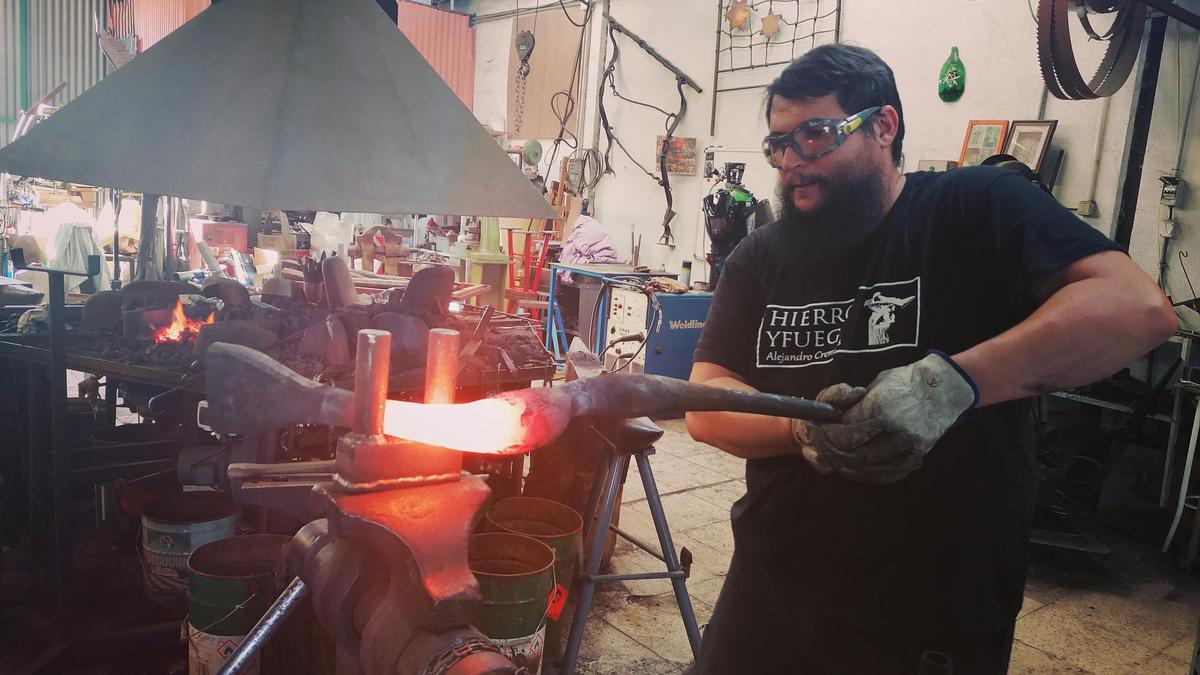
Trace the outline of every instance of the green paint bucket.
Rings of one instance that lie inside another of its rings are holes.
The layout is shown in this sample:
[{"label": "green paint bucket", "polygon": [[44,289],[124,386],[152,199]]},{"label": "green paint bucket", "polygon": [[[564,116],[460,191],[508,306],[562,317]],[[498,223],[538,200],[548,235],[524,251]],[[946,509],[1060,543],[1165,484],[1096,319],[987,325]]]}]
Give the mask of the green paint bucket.
[{"label": "green paint bucket", "polygon": [[[555,580],[569,594],[573,583],[575,570],[582,553],[582,518],[575,510],[557,501],[533,497],[512,497],[496,501],[485,515],[487,528],[492,531],[510,532],[536,538],[551,548],[555,556]],[[556,659],[560,654],[565,627],[569,622],[561,615],[558,620],[551,620],[547,628],[545,653]]]},{"label": "green paint bucket", "polygon": [[507,532],[495,532],[472,535],[468,549],[469,566],[479,583],[483,601],[479,627],[517,666],[526,668],[532,673],[540,672],[545,637],[546,613],[550,594],[554,587],[554,553],[548,546],[534,538]]},{"label": "green paint bucket", "polygon": [[[215,541],[196,548],[189,560],[188,602],[189,670],[190,675],[215,675],[276,598],[284,579],[283,562],[291,537],[277,535],[257,534]],[[256,662],[248,672],[252,675],[259,670]]]},{"label": "green paint bucket", "polygon": [[485,514],[488,530],[520,534],[537,539],[551,548],[555,555],[555,575],[558,583],[567,586],[571,583],[576,563],[581,553],[583,521],[579,514],[568,506],[552,500],[532,497],[512,497],[496,501]]}]

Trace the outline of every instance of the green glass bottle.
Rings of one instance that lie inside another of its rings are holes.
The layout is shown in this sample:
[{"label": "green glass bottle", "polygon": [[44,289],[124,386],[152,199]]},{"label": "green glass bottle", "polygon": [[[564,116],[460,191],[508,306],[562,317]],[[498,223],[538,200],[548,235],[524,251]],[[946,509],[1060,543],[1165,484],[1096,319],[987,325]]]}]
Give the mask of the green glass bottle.
[{"label": "green glass bottle", "polygon": [[965,89],[965,67],[958,55],[958,50],[956,46],[951,49],[950,55],[942,66],[938,82],[938,95],[944,102],[953,102],[958,100],[962,95]]}]

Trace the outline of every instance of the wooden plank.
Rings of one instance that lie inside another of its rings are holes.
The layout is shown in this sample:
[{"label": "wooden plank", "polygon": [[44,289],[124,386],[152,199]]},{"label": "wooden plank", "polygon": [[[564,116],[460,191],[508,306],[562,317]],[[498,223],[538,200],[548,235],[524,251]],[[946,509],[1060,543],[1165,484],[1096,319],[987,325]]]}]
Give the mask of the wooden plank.
[{"label": "wooden plank", "polygon": [[[551,106],[551,100],[556,93],[568,89],[582,30],[569,22],[558,3],[551,3],[541,11],[522,15],[514,21],[509,50],[508,87],[506,122],[508,137],[520,139],[541,138],[558,138],[561,125]],[[519,115],[521,124],[517,128],[517,70],[520,63],[515,44],[519,32],[528,30],[534,33],[535,46],[529,62],[530,71],[525,83],[523,114]],[[579,117],[577,107],[567,119],[566,131],[578,134]],[[570,6],[567,10],[576,23],[582,23],[583,9]],[[582,78],[577,77],[572,95],[576,101],[580,101],[580,86]],[[563,109],[564,97],[558,96],[555,101],[559,111]]]}]

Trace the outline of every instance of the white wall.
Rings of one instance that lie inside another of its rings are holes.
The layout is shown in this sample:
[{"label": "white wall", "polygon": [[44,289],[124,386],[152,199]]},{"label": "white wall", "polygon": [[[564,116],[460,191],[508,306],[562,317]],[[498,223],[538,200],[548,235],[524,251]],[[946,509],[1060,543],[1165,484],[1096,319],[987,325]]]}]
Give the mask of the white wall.
[{"label": "white wall", "polygon": [[[1159,235],[1159,224],[1167,215],[1167,209],[1159,204],[1160,186],[1159,177],[1171,173],[1175,169],[1181,131],[1180,110],[1186,108],[1200,48],[1196,32],[1171,21],[1167,29],[1153,116],[1141,179],[1141,184],[1129,254],[1149,273],[1157,277],[1163,239]],[[1200,109],[1193,109],[1180,174],[1189,186],[1182,207],[1175,210],[1174,216],[1178,223],[1175,236],[1169,243],[1165,288],[1176,302],[1194,297],[1176,256],[1180,250],[1192,254],[1185,262],[1193,285],[1200,284],[1200,136]],[[1185,308],[1178,308],[1182,327],[1200,331],[1200,314]],[[1194,11],[1199,2],[1190,2]]]},{"label": "white wall", "polygon": [[[908,169],[921,159],[957,159],[968,119],[1037,119],[1044,92],[1037,63],[1034,21],[1024,0],[997,2],[981,0],[843,0],[842,41],[875,49],[895,71],[907,125],[904,153]],[[759,197],[773,197],[775,176],[756,151],[765,131],[763,90],[723,93],[718,98],[716,136],[709,136],[715,49],[716,7],[711,0],[612,0],[612,15],[649,42],[703,87],[704,94],[688,93],[689,110],[676,135],[696,137],[698,148],[720,144],[716,162],[746,161],[746,183]],[[1098,129],[1103,101],[1067,102],[1048,97],[1042,118],[1059,120],[1054,142],[1067,152],[1054,195],[1069,208],[1090,197],[1098,203],[1099,215],[1085,221],[1111,236],[1126,153],[1136,84],[1133,77],[1110,101],[1105,129]],[[622,255],[628,255],[630,226],[643,236],[642,261],[678,270],[682,261],[703,253],[700,201],[710,185],[702,177],[671,176],[675,195],[675,248],[657,246],[664,204],[662,190],[614,149],[613,158],[617,175],[604,177],[596,192],[596,216],[609,227]],[[1175,99],[1175,24],[1169,29],[1159,97],[1143,183],[1151,186],[1139,202],[1132,253],[1138,262],[1153,269],[1157,202],[1157,176],[1174,162]],[[511,20],[485,20],[479,24],[475,114],[485,123],[497,124],[504,116]],[[622,57],[617,69],[617,85],[623,94],[673,110],[677,104],[673,76],[621,36]],[[662,116],[607,97],[606,106],[617,133],[645,166],[654,163],[654,136],[662,132]],[[957,46],[967,71],[966,94],[956,103],[943,103],[936,95],[937,75],[952,46]],[[599,52],[598,21],[594,21],[585,91],[582,139],[590,143]],[[722,77],[722,86],[768,82],[782,67]],[[514,9],[513,0],[475,0],[467,9],[480,15]],[[1098,60],[1099,46],[1077,35],[1076,45],[1085,73]],[[1183,61],[1185,89],[1190,78],[1196,44],[1192,32],[1184,27]],[[1200,154],[1191,151],[1185,174],[1200,171]],[[1200,209],[1199,196],[1189,201],[1198,209],[1177,213],[1187,223]],[[1195,247],[1196,272],[1193,281],[1200,282],[1200,246]],[[1176,243],[1186,248],[1193,235],[1185,230]],[[1089,195],[1093,169],[1098,171],[1095,195]],[[702,264],[694,264],[693,278],[705,278]],[[1099,162],[1094,150],[1102,130]]]}]

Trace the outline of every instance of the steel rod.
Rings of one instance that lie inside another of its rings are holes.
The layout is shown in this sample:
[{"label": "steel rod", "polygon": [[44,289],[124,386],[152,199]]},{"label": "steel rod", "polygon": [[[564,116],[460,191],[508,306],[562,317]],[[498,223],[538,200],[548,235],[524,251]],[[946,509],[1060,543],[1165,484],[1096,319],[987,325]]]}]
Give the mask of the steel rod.
[{"label": "steel rod", "polygon": [[63,311],[65,300],[65,274],[50,272],[48,276],[49,291],[50,355],[49,363],[50,387],[50,448],[52,455],[52,476],[54,543],[54,570],[57,618],[60,629],[67,633],[72,622],[71,601],[73,594],[73,539],[71,511],[70,461],[68,456],[66,428],[67,421],[66,360],[65,329]]},{"label": "steel rod", "polygon": [[651,46],[642,38],[614,19],[610,15],[609,22],[611,26],[631,39],[648,54],[673,73],[686,84],[698,93],[703,93],[703,89],[689,76]]},{"label": "steel rod", "polygon": [[362,330],[358,333],[355,377],[354,416],[354,431],[371,436],[382,434],[390,365],[391,336],[390,332],[379,330]]},{"label": "steel rod", "polygon": [[434,329],[429,332],[428,340],[425,391],[425,403],[454,403],[458,369],[459,343],[459,331],[447,329]]},{"label": "steel rod", "polygon": [[252,660],[259,654],[267,641],[278,631],[288,617],[309,593],[308,587],[300,578],[296,576],[264,614],[221,669],[217,675],[238,675],[249,668]]}]

